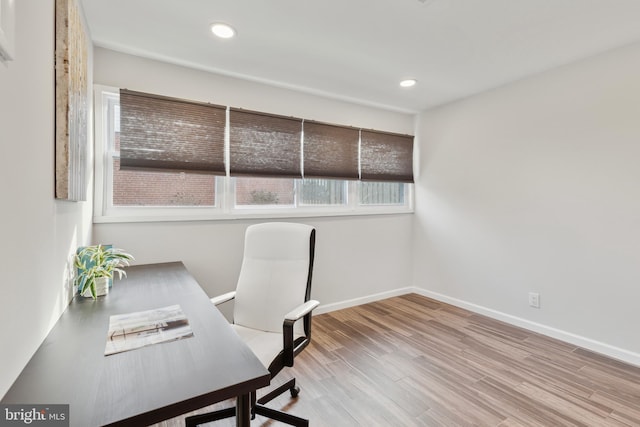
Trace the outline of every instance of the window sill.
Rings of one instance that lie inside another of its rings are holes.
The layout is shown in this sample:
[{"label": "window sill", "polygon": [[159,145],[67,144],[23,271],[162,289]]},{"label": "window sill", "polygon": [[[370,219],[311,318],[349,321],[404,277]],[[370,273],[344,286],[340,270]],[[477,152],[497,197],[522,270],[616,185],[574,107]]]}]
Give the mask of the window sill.
[{"label": "window sill", "polygon": [[102,215],[93,217],[93,223],[97,224],[106,223],[128,223],[151,222],[177,222],[200,221],[222,221],[250,219],[276,219],[299,218],[350,217],[378,215],[396,215],[413,214],[413,208],[403,207],[381,207],[353,210],[346,209],[321,211],[297,208],[295,212],[287,209],[277,210],[279,209],[259,210],[253,209],[244,211],[240,210],[224,213],[201,213],[195,212],[187,214],[183,213],[167,215],[148,213]]}]

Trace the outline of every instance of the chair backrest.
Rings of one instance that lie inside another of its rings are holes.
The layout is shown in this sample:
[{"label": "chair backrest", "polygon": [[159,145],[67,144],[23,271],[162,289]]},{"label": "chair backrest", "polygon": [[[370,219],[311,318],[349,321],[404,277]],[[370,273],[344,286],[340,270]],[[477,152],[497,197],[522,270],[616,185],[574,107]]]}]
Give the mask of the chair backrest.
[{"label": "chair backrest", "polygon": [[250,226],[246,229],[244,255],[236,290],[234,309],[234,323],[246,327],[272,332],[282,333],[284,315],[310,299],[315,240],[315,229],[309,225],[290,223],[264,223]]}]

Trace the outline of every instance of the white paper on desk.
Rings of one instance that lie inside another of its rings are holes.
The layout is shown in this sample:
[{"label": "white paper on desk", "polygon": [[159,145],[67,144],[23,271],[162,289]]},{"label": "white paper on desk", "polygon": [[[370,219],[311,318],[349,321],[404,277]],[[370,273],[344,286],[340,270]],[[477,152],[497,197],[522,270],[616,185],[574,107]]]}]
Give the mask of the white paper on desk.
[{"label": "white paper on desk", "polygon": [[109,328],[105,350],[105,356],[135,349],[154,344],[186,338],[193,336],[193,332],[185,315],[178,304],[166,307],[133,313],[110,316]]}]

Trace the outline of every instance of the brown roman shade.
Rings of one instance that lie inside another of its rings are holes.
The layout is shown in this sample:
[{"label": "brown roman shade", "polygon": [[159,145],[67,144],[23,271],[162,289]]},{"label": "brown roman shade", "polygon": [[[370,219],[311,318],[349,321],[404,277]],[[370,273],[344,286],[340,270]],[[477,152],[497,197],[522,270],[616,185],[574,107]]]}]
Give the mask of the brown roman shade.
[{"label": "brown roman shade", "polygon": [[361,180],[377,181],[414,182],[413,171],[413,136],[366,130],[361,130],[361,152],[360,154]]},{"label": "brown roman shade", "polygon": [[226,118],[226,107],[205,103],[196,102],[125,90],[120,90],[120,166],[124,169],[150,169],[201,172],[219,175],[225,175],[224,152],[224,133]]},{"label": "brown roman shade", "polygon": [[280,116],[264,113],[231,108],[229,117],[230,135],[230,175],[235,176],[289,177],[297,178],[301,177],[301,143],[302,119]]},{"label": "brown roman shade", "polygon": [[354,128],[333,125],[310,121],[304,121],[304,177],[313,178],[358,179],[358,150],[359,130]]}]

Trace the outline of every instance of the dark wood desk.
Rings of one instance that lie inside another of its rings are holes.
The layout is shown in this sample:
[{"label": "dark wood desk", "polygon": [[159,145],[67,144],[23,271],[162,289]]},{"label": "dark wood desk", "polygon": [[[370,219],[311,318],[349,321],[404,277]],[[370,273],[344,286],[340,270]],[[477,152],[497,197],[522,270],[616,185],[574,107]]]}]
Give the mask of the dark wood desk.
[{"label": "dark wood desk", "polygon": [[[229,398],[238,397],[237,426],[249,426],[249,393],[270,383],[269,373],[250,350],[233,331],[224,317],[210,302],[206,294],[180,262],[128,267],[126,280],[116,281],[110,294],[95,301],[78,297],[74,299],[3,399],[1,403],[34,404],[70,404],[70,425],[80,427],[103,426],[142,426],[156,423]],[[163,307],[178,303],[190,322],[194,337],[157,344],[118,354],[103,356],[110,316]]]}]

